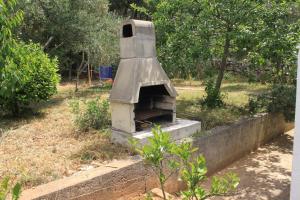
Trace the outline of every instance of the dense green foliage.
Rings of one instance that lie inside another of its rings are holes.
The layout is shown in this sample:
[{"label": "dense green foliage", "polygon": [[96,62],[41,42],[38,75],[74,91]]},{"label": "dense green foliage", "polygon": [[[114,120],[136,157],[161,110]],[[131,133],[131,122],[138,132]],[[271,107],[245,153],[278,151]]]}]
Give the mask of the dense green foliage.
[{"label": "dense green foliage", "polygon": [[272,90],[266,93],[264,93],[252,98],[250,98],[248,106],[248,109],[250,113],[255,114],[262,111],[266,111],[272,113],[282,113],[287,121],[294,121],[295,117],[296,99],[296,89],[295,85],[289,85],[275,84],[272,88]]},{"label": "dense green foliage", "polygon": [[50,96],[56,92],[56,86],[59,80],[57,73],[57,63],[55,59],[51,61],[38,45],[32,43],[26,44],[16,39],[16,38],[13,32],[22,22],[22,12],[16,9],[16,2],[12,0],[8,1],[4,1],[0,0],[1,10],[4,11],[0,13],[1,40],[0,49],[1,47],[0,58],[0,110],[10,112],[14,115],[18,115],[21,107],[28,105],[31,103],[43,100],[47,100]]},{"label": "dense green foliage", "polygon": [[81,131],[86,131],[92,128],[97,130],[102,129],[102,130],[109,127],[110,123],[109,102],[106,100],[101,101],[98,99],[94,99],[96,100],[82,101],[83,102],[76,100],[72,102],[71,102],[70,106],[75,116],[74,121],[75,126]]},{"label": "dense green foliage", "polygon": [[9,55],[13,45],[15,44],[15,41],[13,37],[13,31],[21,24],[22,18],[22,11],[18,10],[15,9],[15,7],[16,1],[12,0],[8,1],[8,2],[1,0],[0,1],[0,31],[0,66],[0,70],[3,68],[5,60],[6,60],[6,56]]},{"label": "dense green foliage", "polygon": [[109,6],[111,11],[114,11],[121,15],[125,17],[129,17],[136,19],[150,20],[151,18],[151,14],[156,8],[157,3],[161,0],[114,0],[110,0],[110,6]]},{"label": "dense green foliage", "polygon": [[300,1],[269,1],[262,5],[259,10],[259,18],[250,35],[253,48],[251,47],[248,56],[250,64],[248,73],[248,77],[253,77],[257,80],[279,84],[291,84],[295,83],[297,66],[296,68],[296,47],[300,40]]},{"label": "dense green foliage", "polygon": [[296,72],[295,55],[296,45],[299,40],[299,12],[291,8],[299,8],[299,2],[273,1],[269,2],[241,1],[232,0],[230,1],[220,1],[216,0],[212,1],[162,1],[157,6],[157,10],[153,14],[158,34],[159,54],[167,70],[172,76],[172,72],[177,73],[173,76],[198,78],[209,68],[217,69],[218,73],[214,87],[208,91],[215,91],[207,94],[207,102],[211,102],[210,99],[215,99],[215,94],[219,93],[220,87],[226,70],[231,69],[247,76],[252,79],[262,80],[266,82],[286,83],[295,81],[295,70]]},{"label": "dense green foliage", "polygon": [[[151,166],[159,180],[164,199],[166,199],[164,184],[173,174],[179,171],[181,178],[188,185],[187,190],[182,192],[183,198],[189,200],[196,199],[203,200],[209,197],[226,194],[236,189],[239,183],[239,178],[233,174],[227,174],[223,177],[213,177],[210,191],[205,191],[199,184],[205,180],[207,171],[205,158],[201,155],[193,159],[193,154],[198,150],[192,147],[191,143],[185,142],[178,144],[171,141],[169,133],[165,132],[164,133],[158,125],[152,129],[153,137],[149,138],[149,144],[144,145],[142,148],[137,147],[137,150],[143,158],[146,164]],[[136,145],[140,144],[134,143]]]},{"label": "dense green foliage", "polygon": [[[46,52],[53,56],[58,57],[61,73],[67,70],[75,69],[83,62],[97,66],[101,64],[106,65],[117,62],[119,49],[118,46],[118,35],[120,18],[112,13],[108,12],[108,4],[107,0],[93,0],[89,1],[73,0],[42,0],[38,1],[32,0],[27,1],[20,1],[19,5],[24,11],[24,23],[20,31],[20,37],[26,41],[31,40],[42,44]],[[85,53],[85,57],[81,56]]]},{"label": "dense green foliage", "polygon": [[54,59],[50,59],[42,50],[40,46],[32,43],[26,44],[22,42],[18,42],[11,50],[11,55],[6,58],[5,66],[1,72],[0,85],[0,104],[3,108],[13,112],[13,114],[18,114],[20,106],[28,105],[33,102],[37,102],[42,100],[46,100],[56,92],[56,87],[60,78],[57,74],[57,61]]},{"label": "dense green foliage", "polygon": [[267,108],[269,112],[276,113],[283,113],[287,121],[294,121],[295,116],[296,102],[296,87],[292,85],[275,85],[272,89],[270,96],[270,101]]},{"label": "dense green foliage", "polygon": [[8,177],[4,177],[2,181],[0,181],[0,200],[6,200],[10,192],[11,194],[11,199],[14,200],[18,200],[20,198],[21,190],[21,185],[19,183],[15,184],[11,189],[11,185],[10,180]]}]

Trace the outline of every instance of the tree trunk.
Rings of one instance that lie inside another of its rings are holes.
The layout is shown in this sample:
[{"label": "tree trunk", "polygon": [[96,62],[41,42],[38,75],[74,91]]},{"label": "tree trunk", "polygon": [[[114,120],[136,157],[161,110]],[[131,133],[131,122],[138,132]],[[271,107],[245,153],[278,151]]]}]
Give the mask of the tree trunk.
[{"label": "tree trunk", "polygon": [[163,199],[166,200],[167,200],[164,187],[164,182],[161,177],[162,177],[163,173],[163,164],[161,160],[160,162],[159,175],[159,179],[161,188],[163,195]]},{"label": "tree trunk", "polygon": [[230,41],[229,34],[230,30],[228,27],[227,31],[225,41],[223,52],[223,54],[221,64],[218,75],[217,80],[215,86],[215,91],[216,89],[219,93],[220,91],[220,90],[222,82],[224,75],[225,69],[226,71],[227,60],[229,55]]},{"label": "tree trunk", "polygon": [[90,68],[90,76],[92,82],[93,79],[93,65],[91,63]]},{"label": "tree trunk", "polygon": [[88,55],[88,85],[91,86],[91,68],[89,54]]},{"label": "tree trunk", "polygon": [[75,91],[76,93],[78,91],[79,81],[79,77],[81,72],[84,65],[85,55],[83,51],[82,53],[82,60],[80,65],[77,70],[76,80]]},{"label": "tree trunk", "polygon": [[284,71],[284,65],[282,64],[282,60],[279,58],[277,58],[276,63],[277,69],[278,83],[282,84],[286,83],[286,77]]},{"label": "tree trunk", "polygon": [[70,82],[72,79],[72,65],[70,65],[69,69],[69,73],[68,75],[69,77],[68,78]]},{"label": "tree trunk", "polygon": [[20,114],[20,108],[18,103],[17,100],[14,100],[11,108],[12,110],[12,114],[14,117],[18,117]]},{"label": "tree trunk", "polygon": [[51,36],[50,37],[44,45],[43,48],[43,50],[45,50],[54,38],[55,37]]}]

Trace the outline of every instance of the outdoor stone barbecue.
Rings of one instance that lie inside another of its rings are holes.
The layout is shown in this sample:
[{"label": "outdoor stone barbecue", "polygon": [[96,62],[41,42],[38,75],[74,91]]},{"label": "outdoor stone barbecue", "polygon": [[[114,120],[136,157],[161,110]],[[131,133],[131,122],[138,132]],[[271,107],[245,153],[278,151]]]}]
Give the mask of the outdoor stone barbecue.
[{"label": "outdoor stone barbecue", "polygon": [[118,143],[127,144],[129,136],[140,140],[142,143],[146,142],[146,138],[151,136],[151,127],[155,124],[162,124],[163,130],[171,132],[173,140],[177,140],[190,135],[201,129],[201,122],[180,119],[176,119],[176,100],[177,92],[159,62],[156,55],[155,38],[155,33],[154,24],[148,21],[134,20],[128,20],[123,23],[120,36],[120,55],[121,59],[110,96],[112,121],[112,140]]}]

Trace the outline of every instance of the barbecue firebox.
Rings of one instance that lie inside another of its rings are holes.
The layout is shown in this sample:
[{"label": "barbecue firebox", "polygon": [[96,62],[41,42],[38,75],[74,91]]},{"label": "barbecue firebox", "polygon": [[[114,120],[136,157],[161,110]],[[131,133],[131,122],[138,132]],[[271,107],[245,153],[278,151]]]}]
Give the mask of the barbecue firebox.
[{"label": "barbecue firebox", "polygon": [[129,20],[124,22],[121,29],[120,48],[120,56],[121,58],[110,96],[112,121],[112,139],[119,143],[123,143],[119,137],[133,137],[148,129],[154,124],[176,124],[176,99],[177,93],[170,80],[159,63],[156,55],[155,40],[155,33],[154,26],[152,22],[137,20]]}]

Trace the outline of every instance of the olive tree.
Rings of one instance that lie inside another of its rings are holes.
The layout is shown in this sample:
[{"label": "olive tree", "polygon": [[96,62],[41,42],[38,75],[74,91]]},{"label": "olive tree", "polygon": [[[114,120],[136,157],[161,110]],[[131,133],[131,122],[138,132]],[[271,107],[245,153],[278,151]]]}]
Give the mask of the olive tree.
[{"label": "olive tree", "polygon": [[70,79],[73,71],[79,67],[82,62],[94,65],[116,63],[118,58],[118,38],[120,17],[109,11],[109,5],[107,0],[92,0],[88,1],[76,0],[30,0],[26,1],[20,1],[19,6],[24,8],[24,23],[21,28],[20,33],[20,37],[27,42],[31,40],[42,44],[44,51],[53,57],[55,56],[59,59],[60,71],[63,75],[68,70]]}]

